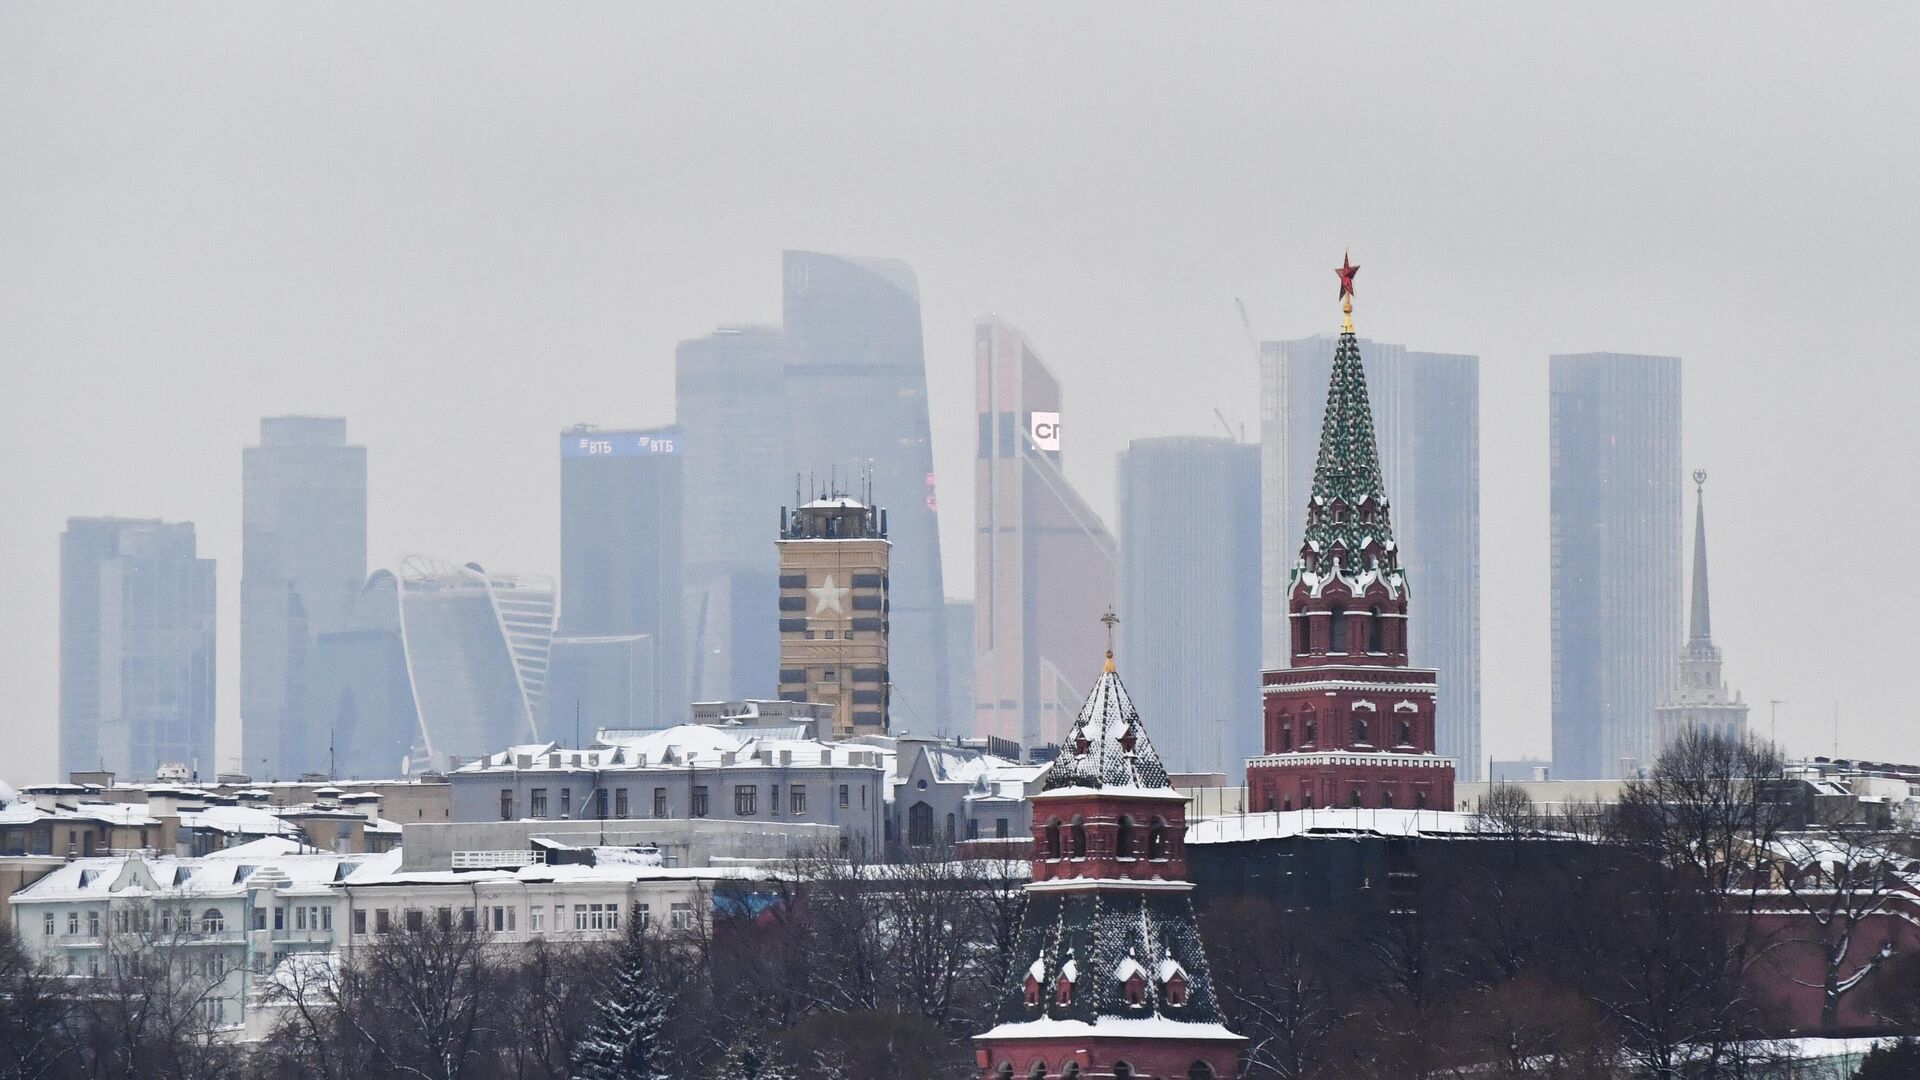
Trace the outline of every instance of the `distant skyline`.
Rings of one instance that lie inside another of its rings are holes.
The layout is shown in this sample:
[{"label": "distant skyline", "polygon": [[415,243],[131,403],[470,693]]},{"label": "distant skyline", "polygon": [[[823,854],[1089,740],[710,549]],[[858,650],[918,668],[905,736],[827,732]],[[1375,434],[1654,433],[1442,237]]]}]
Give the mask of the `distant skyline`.
[{"label": "distant skyline", "polygon": [[395,569],[406,552],[455,553],[505,571],[559,572],[553,432],[579,420],[643,428],[673,421],[674,346],[724,323],[781,321],[780,279],[768,269],[788,247],[903,260],[919,280],[947,592],[970,593],[973,320],[997,313],[1035,337],[1075,401],[1070,481],[1112,523],[1115,454],[1134,438],[1220,432],[1214,409],[1256,430],[1258,367],[1232,301],[1244,298],[1260,339],[1302,338],[1338,327],[1333,268],[1346,248],[1362,266],[1354,321],[1364,336],[1481,357],[1483,736],[1495,758],[1549,753],[1547,356],[1608,349],[1685,357],[1683,467],[1714,474],[1714,636],[1764,735],[1772,697],[1789,752],[1829,753],[1837,704],[1845,753],[1920,762],[1920,724],[1881,700],[1881,673],[1920,647],[1920,581],[1864,566],[1847,598],[1856,635],[1805,635],[1805,612],[1832,599],[1820,553],[1839,535],[1869,536],[1899,552],[1920,523],[1912,401],[1920,397],[1920,203],[1920,76],[1908,55],[1920,12],[1894,4],[1827,10],[1726,4],[1607,13],[1511,3],[1419,8],[874,8],[526,9],[490,5],[412,9],[7,6],[0,17],[0,371],[0,556],[16,582],[0,649],[8,658],[5,781],[56,779],[59,536],[67,517],[115,514],[195,522],[201,557],[217,560],[219,753],[237,754],[241,450],[272,414],[342,415],[369,456],[368,566]]}]

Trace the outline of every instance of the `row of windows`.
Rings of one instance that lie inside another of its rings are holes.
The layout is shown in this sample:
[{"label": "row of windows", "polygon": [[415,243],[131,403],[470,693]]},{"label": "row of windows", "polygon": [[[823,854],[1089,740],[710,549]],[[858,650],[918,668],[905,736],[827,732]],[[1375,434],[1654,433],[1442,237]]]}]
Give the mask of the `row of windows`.
[{"label": "row of windows", "polygon": [[[159,932],[163,934],[178,932],[185,934],[199,933],[210,934],[224,932],[225,916],[218,908],[209,908],[202,912],[197,921],[189,908],[160,907],[158,920]],[[114,926],[117,933],[151,933],[155,921],[151,908],[114,911]],[[84,913],[86,938],[102,937],[103,922],[100,910],[91,910]],[[65,936],[81,936],[83,914],[76,910],[68,910],[65,919]],[[56,912],[43,912],[43,936],[56,937],[59,922]]]},{"label": "row of windows", "polygon": [[[1371,745],[1372,723],[1367,716],[1356,714],[1351,721],[1352,743],[1356,745]],[[1309,747],[1316,744],[1318,735],[1318,724],[1312,710],[1301,713],[1301,747]],[[1279,720],[1279,749],[1284,752],[1294,749],[1294,724],[1283,712]],[[1411,745],[1413,732],[1410,720],[1396,717],[1394,724],[1395,745],[1404,746]]]},{"label": "row of windows", "polygon": [[[1115,857],[1124,860],[1142,858],[1159,861],[1168,858],[1169,850],[1168,825],[1164,818],[1155,815],[1148,824],[1143,837],[1138,825],[1130,816],[1122,815],[1116,824]],[[1087,828],[1081,816],[1076,814],[1065,826],[1058,818],[1049,819],[1044,827],[1041,846],[1043,858],[1053,860],[1062,858],[1081,859],[1087,857],[1088,847]]]},{"label": "row of windows", "polygon": [[[758,816],[759,785],[735,785],[735,815],[742,817]],[[804,816],[808,811],[808,790],[805,784],[791,784],[787,788],[786,813],[791,816]],[[693,785],[690,792],[690,817],[710,816],[710,798],[708,785]],[[668,788],[655,787],[652,796],[652,818],[664,819],[672,816]],[[545,817],[548,805],[547,788],[532,788],[529,794],[531,817]],[[613,790],[612,808],[614,819],[628,818],[630,807],[627,788]],[[500,793],[500,814],[502,820],[513,820],[515,816],[515,798],[513,789],[502,789]],[[852,797],[852,785],[842,784],[837,786],[837,800],[839,808],[849,808]],[[777,815],[780,807],[780,784],[769,785],[769,810]],[[601,819],[605,819],[607,792],[603,788],[594,794]],[[570,804],[570,789],[560,789],[562,816]],[[859,789],[860,808],[865,809],[867,802],[867,788],[862,784]]]},{"label": "row of windows", "polygon": [[[620,931],[623,907],[620,903],[580,903],[569,906],[561,903],[528,905],[527,931],[534,934],[561,933],[570,929],[576,932]],[[410,931],[423,930],[428,914],[422,909],[411,908],[400,911],[398,919],[391,909],[371,909],[356,909],[352,914],[353,935],[364,936],[370,932],[386,935],[402,924]],[[485,929],[495,933],[518,932],[518,905],[495,905],[483,909],[458,908],[459,925],[466,930]],[[694,926],[694,905],[689,902],[673,902],[669,910],[669,928],[686,931]],[[455,908],[439,906],[432,914],[440,929],[449,929],[454,925]],[[634,911],[642,930],[651,927],[651,905],[641,902]]]}]

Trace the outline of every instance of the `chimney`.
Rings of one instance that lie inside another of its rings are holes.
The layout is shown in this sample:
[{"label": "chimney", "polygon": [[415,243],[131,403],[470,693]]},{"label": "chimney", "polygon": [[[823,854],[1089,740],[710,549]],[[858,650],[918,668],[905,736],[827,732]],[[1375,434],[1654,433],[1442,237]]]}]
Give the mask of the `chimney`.
[{"label": "chimney", "polygon": [[532,755],[526,753],[516,754],[515,763],[516,768],[523,769],[530,769],[532,766]]},{"label": "chimney", "polygon": [[547,767],[550,769],[559,769],[561,762],[561,754],[556,751],[549,753],[547,757]]}]

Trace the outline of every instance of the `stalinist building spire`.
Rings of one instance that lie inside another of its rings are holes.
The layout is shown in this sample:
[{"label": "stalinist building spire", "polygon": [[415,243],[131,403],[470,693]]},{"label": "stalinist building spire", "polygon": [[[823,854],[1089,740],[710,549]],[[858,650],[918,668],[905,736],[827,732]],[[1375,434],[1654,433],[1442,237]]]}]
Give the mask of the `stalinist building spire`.
[{"label": "stalinist building spire", "polygon": [[1656,725],[1660,746],[1666,746],[1686,730],[1697,729],[1736,739],[1745,737],[1748,707],[1736,692],[1730,698],[1722,674],[1722,653],[1712,640],[1704,504],[1705,470],[1696,470],[1692,476],[1696,484],[1696,527],[1693,558],[1693,574],[1688,640],[1679,653],[1674,683],[1664,702],[1656,710]]}]

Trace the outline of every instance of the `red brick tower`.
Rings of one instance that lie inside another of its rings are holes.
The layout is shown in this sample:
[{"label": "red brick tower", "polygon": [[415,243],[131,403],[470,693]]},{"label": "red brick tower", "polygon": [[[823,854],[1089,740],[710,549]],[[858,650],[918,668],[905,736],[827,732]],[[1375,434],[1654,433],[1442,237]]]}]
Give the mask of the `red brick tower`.
[{"label": "red brick tower", "polygon": [[1107,666],[1033,799],[1034,861],[1023,919],[1015,944],[1016,963],[998,1006],[996,1027],[975,1038],[981,1080],[1224,1080],[1235,1076],[1243,1038],[1225,1028],[1215,999],[1185,877],[1185,798],[1174,791],[1107,652]]},{"label": "red brick tower", "polygon": [[1383,485],[1363,367],[1351,319],[1354,266],[1343,259],[1340,296],[1345,316],[1332,370],[1302,549],[1292,571],[1289,604],[1291,666],[1262,673],[1265,754],[1248,762],[1249,811],[1289,810],[1329,806],[1452,810],[1454,761],[1434,754],[1436,671],[1407,666],[1408,589],[1391,526],[1390,507]]}]

